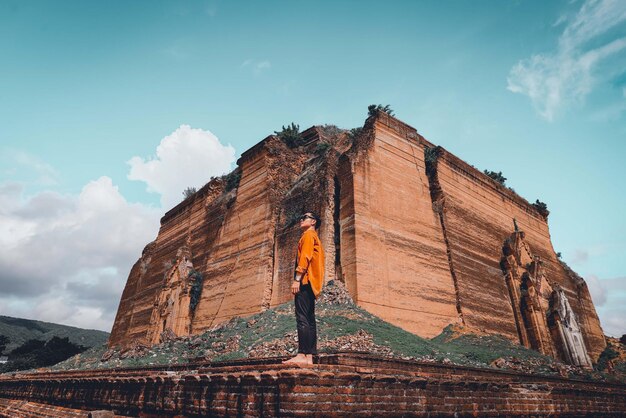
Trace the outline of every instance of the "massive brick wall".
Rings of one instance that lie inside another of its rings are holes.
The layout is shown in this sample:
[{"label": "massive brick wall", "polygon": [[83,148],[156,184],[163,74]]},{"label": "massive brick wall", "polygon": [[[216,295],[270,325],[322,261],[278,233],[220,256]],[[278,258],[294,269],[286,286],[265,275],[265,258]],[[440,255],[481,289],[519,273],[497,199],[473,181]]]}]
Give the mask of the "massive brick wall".
[{"label": "massive brick wall", "polygon": [[164,278],[177,260],[177,252],[183,247],[190,248],[192,265],[200,271],[205,264],[217,234],[220,230],[226,214],[224,208],[234,197],[234,193],[225,193],[223,182],[215,181],[206,185],[192,198],[186,200],[168,212],[161,220],[161,227],[156,240],[146,246],[141,257],[132,268],[122,296],[109,341],[111,345],[127,343],[133,340],[144,340],[151,326],[151,318],[155,301],[164,283]]},{"label": "massive brick wall", "polygon": [[546,277],[563,288],[577,317],[581,319],[587,346],[593,358],[597,358],[605,346],[603,334],[595,312],[589,313],[590,300],[587,292],[566,273],[552,246],[547,222],[534,207],[514,193],[448,152],[442,152],[437,165],[437,177],[445,202],[443,221],[451,253],[452,264],[458,283],[460,303],[464,320],[468,325],[506,336],[515,341],[519,341],[515,319],[509,301],[508,291],[500,265],[503,242],[514,230],[514,218],[519,229],[525,233],[525,240],[533,254],[541,257]]},{"label": "massive brick wall", "polygon": [[[303,211],[302,198],[296,195],[293,204],[289,204],[289,199],[280,200],[284,190],[298,184],[297,176],[303,171],[310,156],[306,151],[292,151],[275,137],[268,137],[243,154],[239,160],[236,174],[240,175],[240,180],[229,187],[229,179],[215,178],[196,193],[165,214],[156,240],[147,246],[141,258],[132,268],[122,296],[109,342],[111,346],[128,344],[134,340],[147,343],[153,338],[155,301],[164,285],[168,274],[181,262],[180,249],[189,249],[192,268],[203,275],[203,284],[200,301],[194,311],[187,314],[191,333],[199,333],[234,316],[251,314],[284,302],[289,298],[295,246],[300,233],[293,223],[294,215]],[[326,200],[317,199],[320,204],[314,208],[321,213]],[[300,189],[308,191],[314,187],[305,182]],[[319,189],[317,195],[326,194]],[[330,259],[335,259],[331,249]],[[315,139],[315,132],[309,132]]]},{"label": "massive brick wall", "polygon": [[339,172],[342,179],[341,219],[342,243],[341,247],[342,269],[347,287],[359,305],[388,321],[421,336],[430,337],[439,333],[445,325],[458,323],[491,333],[499,333],[519,343],[518,325],[511,304],[511,300],[500,264],[503,254],[503,243],[515,229],[514,220],[526,236],[526,241],[533,253],[541,258],[546,278],[563,289],[581,325],[586,345],[592,358],[596,359],[605,347],[604,336],[584,281],[572,272],[568,272],[558,260],[551,243],[547,222],[532,205],[511,191],[443,149],[439,149],[437,163],[431,167],[435,172],[427,173],[425,152],[435,148],[411,127],[387,115],[380,115],[372,125],[372,135],[362,144],[358,144],[343,157]]},{"label": "massive brick wall", "polygon": [[[290,288],[296,243],[300,234],[295,219],[303,210],[314,210],[322,215],[323,224],[319,233],[326,250],[326,280],[341,279],[358,304],[379,317],[426,338],[436,335],[448,324],[460,324],[504,335],[514,341],[520,341],[518,326],[501,266],[504,241],[514,232],[514,218],[533,254],[542,259],[545,277],[562,288],[581,325],[583,337],[592,358],[596,359],[606,344],[585,281],[557,261],[546,221],[527,201],[441,148],[435,165],[427,157],[434,146],[411,127],[384,113],[367,120],[362,135],[353,140],[343,133],[329,139],[321,128],[305,130],[306,146],[291,149],[272,135],[242,154],[237,169],[241,177],[237,188],[224,179],[215,179],[164,215],[157,239],[149,245],[131,271],[120,304],[110,340],[110,345],[127,344],[133,340],[154,340],[155,301],[173,270],[182,266],[181,254],[190,254],[192,267],[205,277],[200,302],[188,319],[190,333],[199,333],[234,316],[251,314],[291,300]],[[332,144],[331,149],[321,153],[315,146],[322,140]]]},{"label": "massive brick wall", "polygon": [[197,311],[193,325],[195,329],[202,330],[237,315],[246,315],[260,311],[266,297],[264,294],[272,276],[272,254],[274,242],[272,211],[269,204],[266,159],[265,151],[262,147],[252,155],[245,156],[240,164],[242,175],[234,203],[226,215],[225,220],[216,240],[210,249],[210,254],[202,270],[205,272],[205,286]]},{"label": "massive brick wall", "polygon": [[[160,369],[110,370],[50,373],[26,376],[0,378],[0,416],[41,416],[29,412],[39,410],[51,417],[80,416],[79,410],[107,409],[123,415],[151,417],[200,416],[303,416],[343,416],[394,417],[398,416],[433,417],[455,416],[566,417],[622,417],[626,412],[626,385],[535,376],[484,369],[477,369],[386,359],[367,355],[337,354],[320,356],[318,365],[300,368],[280,364],[280,358],[209,365],[193,364],[185,368]],[[6,414],[9,406],[13,415]]]},{"label": "massive brick wall", "polygon": [[359,305],[382,318],[407,330],[425,337],[434,337],[448,324],[458,322],[455,291],[446,253],[446,248],[438,218],[432,209],[428,179],[425,172],[424,153],[416,132],[403,124],[396,125],[396,129],[385,123],[375,123],[370,144],[360,146],[344,163],[341,174],[346,177],[342,190],[341,222],[342,226],[342,268],[348,288]]}]

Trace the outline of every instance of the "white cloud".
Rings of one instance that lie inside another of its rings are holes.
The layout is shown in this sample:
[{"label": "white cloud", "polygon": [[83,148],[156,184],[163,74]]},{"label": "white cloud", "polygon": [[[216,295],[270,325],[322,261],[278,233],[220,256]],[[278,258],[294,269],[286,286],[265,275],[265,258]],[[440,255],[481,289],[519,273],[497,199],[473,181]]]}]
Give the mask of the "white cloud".
[{"label": "white cloud", "polygon": [[183,45],[171,45],[162,49],[162,53],[168,57],[180,62],[185,61],[189,58],[191,54],[189,52]]},{"label": "white cloud", "polygon": [[[512,68],[508,77],[508,90],[528,96],[541,116],[551,121],[560,109],[573,103],[580,103],[591,92],[599,77],[597,70],[601,63],[608,61],[626,48],[626,37],[616,38],[612,30],[626,21],[626,2],[618,0],[587,0],[575,15],[568,17],[563,16],[558,19],[557,24],[565,24],[565,28],[559,38],[557,50],[553,53],[535,55],[520,61]],[[612,69],[617,72],[624,70],[622,62],[621,67]]]},{"label": "white cloud", "polygon": [[264,61],[258,62],[255,66],[256,69],[259,70],[267,69],[271,68],[271,64],[269,61],[265,60]]},{"label": "white cloud", "polygon": [[610,279],[600,279],[593,274],[585,278],[588,286],[605,334],[612,336],[619,337],[626,333],[626,277],[621,277]]},{"label": "white cloud", "polygon": [[35,184],[39,186],[52,186],[57,185],[60,177],[57,170],[37,156],[20,150],[10,149],[2,149],[0,156],[0,161],[3,167],[3,171],[5,175],[10,178],[19,175],[21,181],[25,181],[31,184]]},{"label": "white cloud", "polygon": [[606,279],[600,280],[603,286],[606,290],[606,303],[598,307],[598,314],[605,334],[615,337],[619,337],[626,333],[626,277],[618,277],[613,279]]},{"label": "white cloud", "polygon": [[183,198],[182,192],[188,187],[194,187],[199,188],[209,181],[210,177],[223,174],[230,171],[235,160],[235,151],[233,147],[223,145],[216,136],[209,131],[192,128],[188,125],[182,125],[171,134],[162,139],[156,150],[156,157],[146,159],[136,156],[127,161],[130,166],[129,179],[143,181],[147,184],[147,191],[161,194],[161,203],[164,209],[168,209],[179,203]]},{"label": "white cloud", "polygon": [[594,275],[590,275],[585,278],[588,287],[595,307],[597,308],[605,304],[607,300],[606,289],[602,282]]},{"label": "white cloud", "polygon": [[[141,254],[143,247],[156,238],[163,209],[128,202],[121,194],[110,178],[104,176],[86,184],[78,195],[69,195],[47,190],[25,197],[25,187],[30,181],[0,182],[0,314],[35,319],[83,327],[110,331],[130,268]],[[160,193],[163,206],[177,204],[182,198],[182,191],[189,186],[200,187],[212,176],[229,171],[235,159],[235,150],[230,146],[223,146],[212,133],[184,125],[162,140],[156,150],[156,157],[151,159],[133,157],[130,161],[129,179],[145,181],[150,191]],[[56,176],[56,170],[44,162],[27,154],[15,152],[11,155],[22,157],[11,160],[36,172],[40,179],[43,175]]]},{"label": "white cloud", "polygon": [[618,120],[626,110],[626,101],[622,101],[620,102],[616,102],[604,107],[594,111],[590,113],[589,118],[592,121],[600,123],[604,123],[612,121]]},{"label": "white cloud", "polygon": [[30,197],[23,197],[23,186],[18,183],[0,184],[0,286],[0,314],[29,318],[109,331],[130,269],[141,253],[142,248],[156,237],[161,210],[127,202],[109,177],[101,177],[84,186],[79,195],[66,195],[45,191]]},{"label": "white cloud", "polygon": [[16,152],[15,157],[16,162],[34,171],[38,175],[37,182],[42,185],[48,186],[57,184],[59,175],[57,170],[37,157],[24,152]]},{"label": "white cloud", "polygon": [[581,249],[575,249],[572,258],[572,264],[583,264],[587,262],[589,258],[589,253],[587,250]]},{"label": "white cloud", "polygon": [[240,66],[240,68],[251,68],[253,75],[258,76],[264,71],[268,70],[272,67],[270,61],[266,60],[261,60],[259,61],[251,59],[246,59]]},{"label": "white cloud", "polygon": [[610,279],[601,279],[594,275],[588,275],[585,279],[590,292],[604,332],[607,335],[618,337],[626,333],[626,277],[621,277]]}]

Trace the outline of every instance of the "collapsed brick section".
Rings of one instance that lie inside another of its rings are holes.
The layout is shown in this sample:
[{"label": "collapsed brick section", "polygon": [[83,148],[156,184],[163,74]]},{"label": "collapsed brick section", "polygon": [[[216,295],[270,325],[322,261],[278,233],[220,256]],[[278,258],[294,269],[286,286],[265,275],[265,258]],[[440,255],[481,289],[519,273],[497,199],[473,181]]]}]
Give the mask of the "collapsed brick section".
[{"label": "collapsed brick section", "polygon": [[[153,343],[169,335],[198,334],[233,317],[256,313],[292,299],[289,289],[293,268],[294,248],[300,233],[294,220],[304,209],[320,212],[323,223],[319,233],[326,250],[326,281],[336,279],[344,283],[357,304],[383,319],[423,337],[434,337],[448,324],[460,324],[483,332],[500,334],[516,342],[525,344],[520,315],[501,264],[504,244],[518,225],[534,255],[540,258],[545,280],[558,286],[577,320],[584,347],[594,362],[606,345],[585,281],[559,263],[551,243],[546,219],[529,203],[439,146],[435,165],[427,161],[425,153],[434,146],[406,124],[382,112],[367,120],[360,135],[352,139],[345,131],[314,126],[303,133],[304,145],[291,149],[275,136],[268,137],[241,155],[234,182],[231,177],[215,179],[164,215],[157,240],[148,245],[129,275],[109,342],[111,346],[138,342]],[[184,266],[200,273],[204,278],[200,300],[194,311],[189,308],[189,281]],[[553,345],[527,344],[547,354],[557,356],[565,351]],[[546,311],[537,312],[536,324],[545,322]],[[175,295],[179,303],[164,296]]]},{"label": "collapsed brick section", "polygon": [[66,411],[106,409],[122,415],[151,417],[202,416],[278,417],[283,416],[417,416],[519,416],[617,417],[626,415],[626,386],[622,385],[535,376],[508,372],[386,359],[370,355],[346,353],[320,356],[316,365],[302,368],[294,368],[279,363],[278,359],[253,360],[209,365],[195,364],[170,370],[148,369],[45,373],[36,376],[0,378],[0,415],[8,416],[9,408],[20,407],[16,401],[44,406],[51,417],[78,416],[82,415],[63,415]]}]

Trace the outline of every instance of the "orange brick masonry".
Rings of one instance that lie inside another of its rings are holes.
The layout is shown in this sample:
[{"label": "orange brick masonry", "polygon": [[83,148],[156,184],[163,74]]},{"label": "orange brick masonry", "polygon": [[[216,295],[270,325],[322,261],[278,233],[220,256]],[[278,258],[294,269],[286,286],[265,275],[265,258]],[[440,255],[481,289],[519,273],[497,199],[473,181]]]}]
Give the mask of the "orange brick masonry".
[{"label": "orange brick masonry", "polygon": [[0,378],[0,417],[88,417],[93,410],[109,410],[109,416],[172,417],[297,417],[324,416],[393,417],[400,416],[423,417],[469,416],[552,417],[626,417],[626,385],[549,377],[482,369],[390,359],[367,354],[341,353],[320,356],[316,365],[299,368],[280,364],[280,359],[239,360],[227,363],[193,364],[166,369],[156,368],[54,372]]}]

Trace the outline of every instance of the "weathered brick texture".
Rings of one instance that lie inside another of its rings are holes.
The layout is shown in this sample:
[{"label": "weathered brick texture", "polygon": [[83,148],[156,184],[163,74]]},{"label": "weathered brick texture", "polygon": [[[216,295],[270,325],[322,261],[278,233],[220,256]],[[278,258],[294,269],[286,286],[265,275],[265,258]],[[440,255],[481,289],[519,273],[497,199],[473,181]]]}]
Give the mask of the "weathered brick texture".
[{"label": "weathered brick texture", "polygon": [[[415,129],[383,112],[366,120],[362,135],[355,139],[336,132],[333,138],[325,137],[324,128],[313,127],[303,132],[306,144],[292,149],[272,135],[242,154],[236,172],[239,183],[217,178],[165,214],[156,240],[148,245],[131,271],[121,299],[109,345],[128,345],[135,341],[155,344],[167,328],[176,335],[199,334],[232,317],[254,314],[290,300],[295,246],[300,233],[294,221],[303,210],[316,210],[323,219],[319,233],[326,251],[326,279],[342,281],[357,304],[385,320],[422,337],[432,338],[450,323],[501,335],[564,361],[589,367],[607,345],[585,281],[560,263],[552,246],[546,218],[537,208],[490,177],[419,135]],[[556,290],[567,299],[568,318],[576,323],[569,328],[560,323],[549,325],[550,301]],[[504,254],[504,242],[515,232],[524,237],[524,259],[510,260],[508,271],[501,263],[512,254]],[[190,307],[190,268],[204,275],[202,295],[193,313]],[[327,153],[319,153],[316,145],[325,141],[334,143]],[[535,270],[526,269],[532,260]]]},{"label": "weathered brick texture", "polygon": [[242,361],[209,365],[196,364],[165,370],[159,368],[47,373],[0,378],[0,416],[26,416],[78,417],[82,411],[108,409],[120,415],[150,417],[192,417],[205,416],[268,417],[325,416],[393,417],[402,416],[429,417],[459,416],[564,417],[621,417],[626,415],[626,385],[528,375],[508,372],[386,359],[369,355],[339,354],[319,356],[319,364],[295,369],[272,359]]}]

